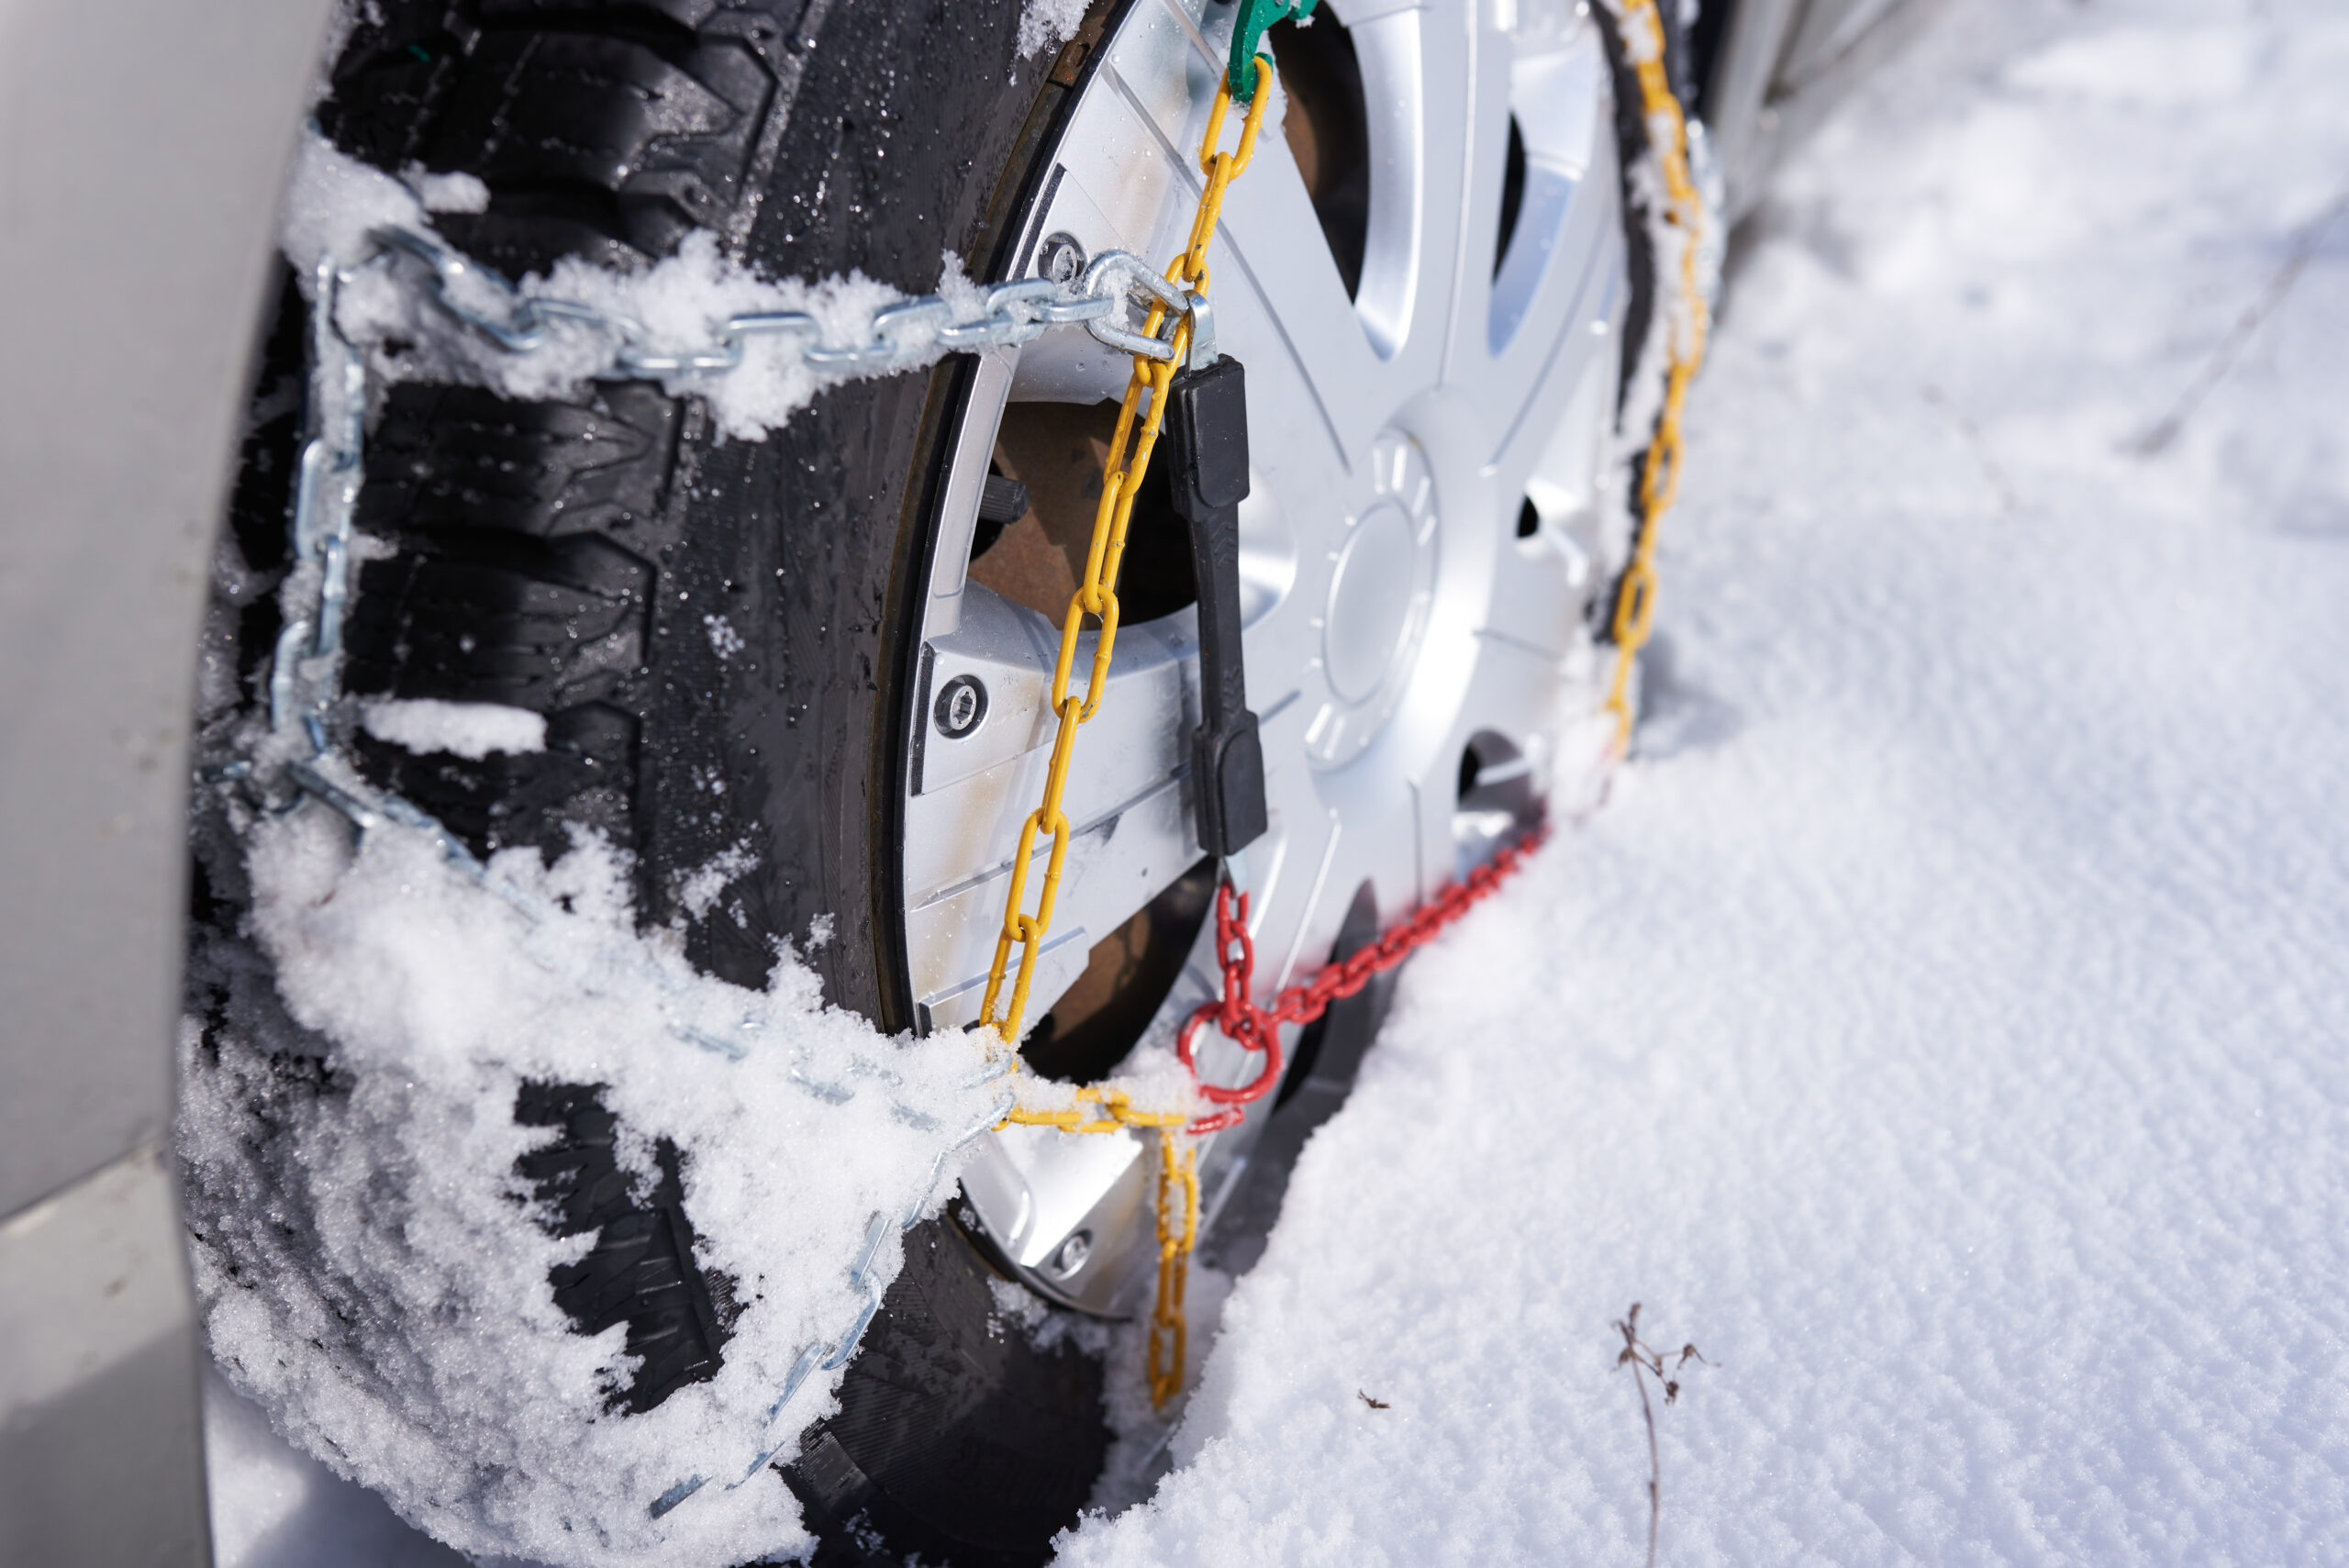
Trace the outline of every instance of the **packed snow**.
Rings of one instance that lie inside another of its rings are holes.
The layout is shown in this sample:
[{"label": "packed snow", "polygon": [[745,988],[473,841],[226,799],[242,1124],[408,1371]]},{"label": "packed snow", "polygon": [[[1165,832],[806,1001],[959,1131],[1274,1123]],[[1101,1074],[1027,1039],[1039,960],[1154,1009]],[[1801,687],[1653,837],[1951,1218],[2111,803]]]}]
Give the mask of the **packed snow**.
[{"label": "packed snow", "polygon": [[441,752],[477,761],[494,752],[515,754],[542,751],[545,748],[546,719],[534,711],[496,704],[451,702],[439,699],[384,699],[362,705],[361,724],[370,735],[420,755]]},{"label": "packed snow", "polygon": [[1048,48],[1057,50],[1074,37],[1088,8],[1088,0],[1028,0],[1020,18],[1017,47],[1021,57],[1036,55]]},{"label": "packed snow", "polygon": [[[2349,817],[2338,797],[2349,763],[2349,222],[2324,228],[2349,179],[2349,19],[2330,5],[2003,3],[1954,6],[1789,170],[1731,283],[1720,335],[1689,419],[1688,490],[1664,541],[1664,628],[1640,752],[1607,807],[1415,966],[1353,1099],[1306,1150],[1266,1255],[1237,1286],[1169,1476],[1148,1505],[1078,1530],[1061,1555],[1078,1564],[1638,1562],[1646,1546],[1648,1461],[1637,1395],[1609,1323],[1640,1300],[1649,1342],[1703,1351],[1661,1427],[1663,1562],[2321,1562],[2349,1557]],[[2263,304],[2234,367],[2157,452],[2144,439]]]},{"label": "packed snow", "polygon": [[[622,857],[585,835],[550,868],[529,848],[501,853],[480,874],[450,862],[430,834],[386,824],[357,843],[340,817],[315,806],[247,824],[250,935],[274,972],[273,987],[235,942],[207,937],[190,959],[196,986],[226,997],[217,1029],[185,1028],[180,1128],[195,1280],[209,1343],[225,1378],[300,1447],[385,1495],[400,1514],[470,1553],[573,1563],[691,1564],[747,1560],[804,1544],[795,1501],[765,1471],[830,1404],[840,1376],[800,1364],[809,1345],[834,1345],[865,1304],[849,1272],[879,1228],[874,1277],[884,1287],[901,1264],[897,1229],[936,1209],[952,1192],[955,1146],[1003,1113],[981,1041],[955,1030],[895,1042],[821,1002],[815,975],[783,951],[763,994],[699,976],[675,944],[635,929]],[[554,1235],[552,1200],[517,1170],[553,1129],[518,1124],[515,1108],[526,1084],[590,1085],[620,1123],[619,1170],[640,1194],[674,1171],[730,1335],[719,1372],[623,1420],[608,1412],[635,1373],[625,1325],[581,1335],[547,1288],[551,1272],[584,1255],[593,1237]]]},{"label": "packed snow", "polygon": [[[1063,1561],[1090,1565],[1637,1562],[1646,1547],[1648,1458],[1637,1393],[1611,1324],[1637,1300],[1649,1342],[1705,1353],[1659,1421],[1664,1562],[2334,1562],[2349,1556],[2349,118],[2339,112],[2349,19],[2319,0],[1989,0],[1952,7],[1788,168],[1731,268],[1711,361],[1690,412],[1687,490],[1663,539],[1664,599],[1637,754],[1609,801],[1412,966],[1353,1100],[1306,1148],[1264,1260],[1236,1284],[1156,1494],[1063,1539]],[[224,1567],[371,1560],[379,1518],[220,1407],[213,1486]]]}]

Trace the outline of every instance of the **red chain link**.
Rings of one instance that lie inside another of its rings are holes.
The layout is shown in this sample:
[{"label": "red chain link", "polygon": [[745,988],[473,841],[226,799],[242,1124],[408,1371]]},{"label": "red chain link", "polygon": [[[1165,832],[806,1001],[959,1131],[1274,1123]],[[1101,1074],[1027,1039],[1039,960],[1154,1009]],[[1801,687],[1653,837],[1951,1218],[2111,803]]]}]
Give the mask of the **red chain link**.
[{"label": "red chain link", "polygon": [[[1195,1136],[1231,1127],[1242,1119],[1241,1106],[1265,1096],[1278,1082],[1283,1061],[1278,1027],[1284,1023],[1307,1024],[1320,1017],[1332,1002],[1357,995],[1375,975],[1395,967],[1491,893],[1547,840],[1548,827],[1542,823],[1461,881],[1447,885],[1437,897],[1342,961],[1324,967],[1308,981],[1281,991],[1267,1007],[1252,1003],[1253,952],[1248,928],[1249,894],[1236,893],[1228,879],[1219,885],[1216,912],[1217,940],[1223,978],[1222,999],[1202,1004],[1186,1022],[1177,1040],[1177,1054],[1204,1098],[1228,1108],[1194,1120],[1186,1130]],[[1198,1082],[1193,1043],[1199,1029],[1211,1020],[1226,1037],[1264,1058],[1259,1073],[1244,1086],[1227,1087]]]}]

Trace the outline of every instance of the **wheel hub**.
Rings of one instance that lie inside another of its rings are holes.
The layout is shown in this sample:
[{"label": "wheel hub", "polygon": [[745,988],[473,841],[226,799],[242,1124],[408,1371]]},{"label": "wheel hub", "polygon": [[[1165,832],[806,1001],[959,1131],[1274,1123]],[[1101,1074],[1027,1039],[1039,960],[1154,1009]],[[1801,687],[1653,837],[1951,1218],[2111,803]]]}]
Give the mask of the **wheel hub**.
[{"label": "wheel hub", "polygon": [[[1303,53],[1283,137],[1267,134],[1225,206],[1213,252],[1219,343],[1248,366],[1252,492],[1240,509],[1240,561],[1249,704],[1261,718],[1271,829],[1225,869],[1250,895],[1259,1001],[1327,962],[1352,910],[1383,929],[1507,839],[1542,807],[1560,695],[1607,544],[1596,482],[1612,418],[1626,278],[1607,72],[1594,22],[1570,0],[1522,0],[1457,28],[1416,9],[1326,18],[1303,46],[1361,89],[1313,95]],[[1049,768],[1057,621],[1101,479],[1087,422],[1123,394],[1130,366],[1077,333],[983,359],[951,440],[924,619],[904,819],[907,967],[924,1028],[975,1022],[1019,835]],[[1204,922],[1174,973],[1133,956],[1138,910],[1172,933],[1177,884],[1216,873],[1193,838],[1189,734],[1198,717],[1197,619],[1185,607],[1122,623],[1102,701],[1079,734],[1063,806],[1072,827],[1055,913],[1030,991],[1033,1067],[1063,1051],[1097,1069],[1124,1048],[1098,1020],[1143,1018],[1127,1070],[1170,1043],[1183,1017],[1220,992],[1212,922]],[[1012,251],[1019,275],[1047,275],[1066,253],[1171,255],[1188,229],[1199,72],[1216,70],[1230,9],[1189,0],[1135,0],[1068,114]],[[1016,1128],[984,1140],[963,1178],[970,1222],[1023,1283],[1054,1300],[1114,1316],[1142,1307],[1156,1263],[1145,1140]],[[1276,1102],[1269,1097],[1201,1148],[1203,1224],[1212,1229]],[[1121,603],[1166,603],[1147,487],[1130,534]],[[1232,1086],[1254,1077],[1259,1061],[1209,1031],[1197,1053],[1202,1079]],[[1034,512],[980,532],[979,501],[991,472],[1026,486]],[[1523,201],[1503,215],[1513,119],[1522,121]]]},{"label": "wheel hub", "polygon": [[1321,627],[1322,665],[1330,694],[1307,729],[1308,755],[1322,767],[1340,765],[1361,752],[1393,711],[1409,679],[1424,633],[1438,562],[1439,520],[1427,456],[1415,440],[1391,430],[1382,433],[1368,462],[1372,499],[1346,517],[1336,550]]}]

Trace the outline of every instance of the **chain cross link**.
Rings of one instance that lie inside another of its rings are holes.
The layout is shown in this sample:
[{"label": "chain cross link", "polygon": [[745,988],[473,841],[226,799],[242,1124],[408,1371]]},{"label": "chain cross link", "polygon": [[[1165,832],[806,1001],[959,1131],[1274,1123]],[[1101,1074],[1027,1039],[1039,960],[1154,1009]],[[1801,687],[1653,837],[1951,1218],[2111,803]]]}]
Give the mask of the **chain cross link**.
[{"label": "chain cross link", "polygon": [[373,229],[367,268],[408,261],[422,271],[424,297],[451,319],[509,354],[529,354],[551,346],[553,328],[565,325],[603,336],[614,344],[608,373],[629,379],[662,380],[725,375],[742,366],[750,341],[769,339],[815,370],[851,377],[906,368],[930,351],[970,352],[1029,342],[1053,328],[1081,325],[1106,345],[1159,361],[1172,361],[1178,350],[1171,337],[1130,330],[1119,321],[1130,305],[1141,306],[1157,320],[1181,317],[1192,302],[1136,256],[1113,250],[1093,259],[1073,289],[1041,277],[974,286],[963,306],[938,294],[904,298],[874,310],[859,341],[827,344],[818,317],[800,309],[737,313],[713,322],[707,343],[668,350],[649,346],[650,331],[631,316],[576,300],[523,292],[499,273],[424,233],[394,225]]}]

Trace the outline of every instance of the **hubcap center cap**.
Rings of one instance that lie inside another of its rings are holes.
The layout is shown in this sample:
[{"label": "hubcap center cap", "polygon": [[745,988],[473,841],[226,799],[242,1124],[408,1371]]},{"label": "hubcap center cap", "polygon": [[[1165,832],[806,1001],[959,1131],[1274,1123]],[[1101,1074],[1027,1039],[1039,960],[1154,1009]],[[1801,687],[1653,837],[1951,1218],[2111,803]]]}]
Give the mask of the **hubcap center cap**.
[{"label": "hubcap center cap", "polygon": [[1438,524],[1434,481],[1426,454],[1413,438],[1390,428],[1376,438],[1364,465],[1366,484],[1335,546],[1320,623],[1320,665],[1328,694],[1307,727],[1308,757],[1319,768],[1342,766],[1364,750],[1391,717],[1412,683],[1412,673],[1426,629],[1438,562]]},{"label": "hubcap center cap", "polygon": [[1384,498],[1364,515],[1342,547],[1330,586],[1325,628],[1325,654],[1330,685],[1346,702],[1358,703],[1373,695],[1398,653],[1413,606],[1416,546],[1409,520],[1400,505]]}]

